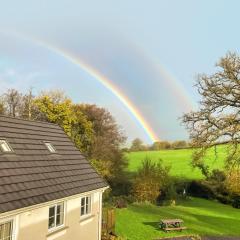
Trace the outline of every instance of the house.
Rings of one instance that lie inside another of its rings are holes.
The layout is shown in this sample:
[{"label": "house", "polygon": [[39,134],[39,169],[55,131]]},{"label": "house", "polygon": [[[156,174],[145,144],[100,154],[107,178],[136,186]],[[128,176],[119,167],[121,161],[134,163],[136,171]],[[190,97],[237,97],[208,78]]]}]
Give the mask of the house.
[{"label": "house", "polygon": [[101,228],[102,194],[107,187],[106,183],[95,171],[86,159],[79,151],[60,127],[54,124],[26,120],[2,116],[0,116],[0,240],[94,240],[101,240]]}]

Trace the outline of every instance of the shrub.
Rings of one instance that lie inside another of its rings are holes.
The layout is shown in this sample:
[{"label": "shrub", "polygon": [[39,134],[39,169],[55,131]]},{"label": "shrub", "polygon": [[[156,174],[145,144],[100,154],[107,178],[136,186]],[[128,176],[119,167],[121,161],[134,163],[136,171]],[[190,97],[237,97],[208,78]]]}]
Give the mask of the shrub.
[{"label": "shrub", "polygon": [[142,163],[142,165],[138,170],[136,177],[133,184],[133,196],[135,197],[136,201],[141,202],[148,201],[152,203],[155,203],[162,190],[167,184],[169,180],[169,168],[162,165],[162,161],[160,159],[157,164],[146,158]]},{"label": "shrub", "polygon": [[113,197],[112,202],[113,202],[113,206],[117,208],[126,208],[129,202],[130,204],[131,202],[130,197],[124,196],[116,196],[118,197]]},{"label": "shrub", "polygon": [[214,199],[215,197],[214,191],[212,190],[210,186],[205,183],[207,182],[199,181],[192,181],[189,186],[188,189],[189,192],[191,196],[198,197],[208,199]]},{"label": "shrub", "polygon": [[220,202],[224,204],[232,205],[233,204],[233,200],[231,196],[229,195],[218,194],[216,197],[216,199]]},{"label": "shrub", "polygon": [[239,210],[240,206],[240,196],[234,196],[233,199],[232,205],[234,208],[238,208]]},{"label": "shrub", "polygon": [[226,187],[231,194],[236,195],[240,195],[240,170],[238,169],[233,169],[235,170],[231,170],[227,175],[225,183]]},{"label": "shrub", "polygon": [[211,174],[209,178],[207,179],[210,181],[214,181],[220,183],[224,182],[226,180],[226,176],[224,172],[225,171],[217,170],[219,169],[214,169]]},{"label": "shrub", "polygon": [[175,200],[177,199],[177,195],[176,188],[173,182],[170,182],[170,183],[167,188],[166,190],[165,197],[166,200],[171,200],[169,201]]}]

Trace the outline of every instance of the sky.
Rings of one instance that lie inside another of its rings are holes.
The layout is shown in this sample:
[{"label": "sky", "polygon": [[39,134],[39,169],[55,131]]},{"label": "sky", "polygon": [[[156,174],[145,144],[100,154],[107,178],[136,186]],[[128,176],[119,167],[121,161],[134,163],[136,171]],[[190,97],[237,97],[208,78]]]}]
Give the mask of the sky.
[{"label": "sky", "polygon": [[107,108],[112,114],[127,136],[129,141],[137,137],[149,144],[156,139],[173,141],[179,139],[188,139],[188,134],[179,118],[185,113],[197,109],[199,99],[194,84],[198,74],[203,73],[211,74],[216,70],[215,65],[219,58],[223,56],[229,51],[239,51],[240,36],[239,27],[240,17],[239,13],[240,2],[236,0],[200,0],[167,0],[123,0],[119,1],[105,0],[84,0],[18,1],[0,1],[0,94],[10,88],[15,88],[24,92],[32,86],[36,94],[44,90],[58,89],[62,90],[77,103],[92,103]]}]

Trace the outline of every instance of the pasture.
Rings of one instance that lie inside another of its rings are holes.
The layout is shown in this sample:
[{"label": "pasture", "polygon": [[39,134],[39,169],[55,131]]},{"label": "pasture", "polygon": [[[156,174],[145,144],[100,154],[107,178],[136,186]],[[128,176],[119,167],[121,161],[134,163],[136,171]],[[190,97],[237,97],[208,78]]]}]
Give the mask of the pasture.
[{"label": "pasture", "polygon": [[[164,165],[170,166],[171,168],[170,172],[171,176],[173,176],[188,179],[200,179],[204,177],[199,169],[194,169],[191,165],[191,160],[193,149],[180,149],[178,150],[171,150],[149,151],[131,152],[127,154],[127,158],[129,162],[128,170],[131,172],[135,172],[140,167],[142,162],[146,157],[150,159],[156,163],[159,159],[162,159]],[[219,145],[217,148],[217,159],[213,148],[209,150],[207,155],[205,159],[205,163],[212,169],[222,169],[224,166],[224,161],[226,154],[226,145]]]},{"label": "pasture", "polygon": [[[180,202],[175,206],[157,206],[149,204],[133,204],[124,209],[117,209],[117,216],[116,231],[119,235],[124,237],[128,240],[151,240],[158,237],[166,237],[196,234],[202,236],[240,236],[240,210],[232,208],[233,207],[225,205],[212,201],[195,198],[191,198],[191,199]],[[166,233],[159,229],[158,224],[161,219],[166,219],[179,218],[184,219],[184,224],[188,229],[182,232]]]}]

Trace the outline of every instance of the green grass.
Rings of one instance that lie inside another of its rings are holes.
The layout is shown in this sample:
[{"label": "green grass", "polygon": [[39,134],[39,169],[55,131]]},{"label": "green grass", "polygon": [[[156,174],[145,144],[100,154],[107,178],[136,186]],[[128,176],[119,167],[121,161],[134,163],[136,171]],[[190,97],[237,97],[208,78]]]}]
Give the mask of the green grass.
[{"label": "green grass", "polygon": [[[134,172],[138,169],[144,159],[147,157],[155,161],[162,159],[164,164],[171,167],[170,174],[173,176],[186,178],[191,179],[199,179],[203,178],[200,169],[192,169],[191,163],[192,149],[182,149],[178,150],[169,150],[153,151],[133,152],[126,154],[129,161],[129,171]],[[209,151],[205,159],[205,163],[210,166],[211,169],[222,169],[224,165],[224,159],[226,155],[226,145],[221,145],[217,147],[217,159],[215,158],[215,154],[213,149],[209,150]]]},{"label": "green grass", "polygon": [[[203,199],[194,198],[181,202],[175,206],[162,206],[133,204],[124,209],[117,209],[117,215],[116,230],[117,234],[129,240],[150,240],[159,237],[167,237],[191,234],[197,234],[201,236],[216,236],[220,235],[225,236],[240,236],[240,210],[232,208],[233,207],[225,205],[212,201],[205,200]],[[189,229],[182,232],[172,233],[166,233],[158,228],[159,219],[172,219],[174,218],[179,218],[184,220],[184,225]]]}]

